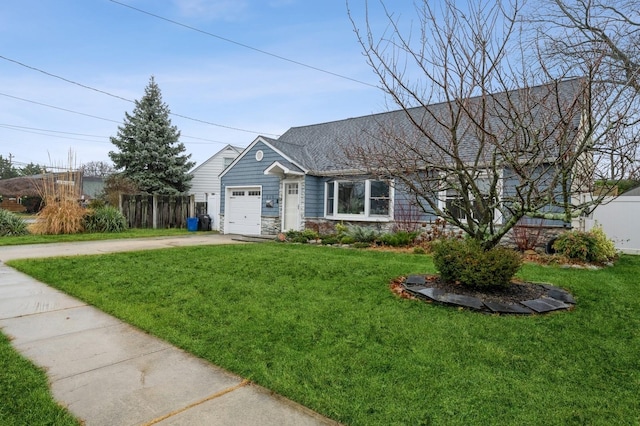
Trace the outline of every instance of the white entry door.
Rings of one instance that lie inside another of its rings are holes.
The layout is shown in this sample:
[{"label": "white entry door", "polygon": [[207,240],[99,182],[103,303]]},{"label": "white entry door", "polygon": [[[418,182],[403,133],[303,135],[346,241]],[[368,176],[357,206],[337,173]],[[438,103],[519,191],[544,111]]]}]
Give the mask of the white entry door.
[{"label": "white entry door", "polygon": [[284,231],[291,230],[299,230],[300,224],[300,213],[299,190],[299,183],[296,182],[284,183],[283,229]]}]

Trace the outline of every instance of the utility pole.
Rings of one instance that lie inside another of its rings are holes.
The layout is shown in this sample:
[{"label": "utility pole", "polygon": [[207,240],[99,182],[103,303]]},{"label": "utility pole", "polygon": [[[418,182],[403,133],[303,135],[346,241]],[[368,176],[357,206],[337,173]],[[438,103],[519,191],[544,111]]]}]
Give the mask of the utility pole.
[{"label": "utility pole", "polygon": [[12,162],[13,154],[11,153],[8,154],[9,160],[9,164],[10,168],[12,166]]}]

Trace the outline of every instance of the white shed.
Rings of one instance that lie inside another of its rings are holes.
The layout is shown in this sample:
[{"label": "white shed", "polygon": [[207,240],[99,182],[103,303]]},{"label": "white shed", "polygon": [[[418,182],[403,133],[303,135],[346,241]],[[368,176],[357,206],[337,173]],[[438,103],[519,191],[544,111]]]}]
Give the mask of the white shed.
[{"label": "white shed", "polygon": [[242,152],[243,148],[228,145],[205,161],[193,169],[190,173],[193,177],[191,181],[191,188],[189,193],[194,196],[196,204],[206,206],[206,212],[211,218],[213,230],[220,230],[220,192],[221,188],[219,176],[226,167]]}]

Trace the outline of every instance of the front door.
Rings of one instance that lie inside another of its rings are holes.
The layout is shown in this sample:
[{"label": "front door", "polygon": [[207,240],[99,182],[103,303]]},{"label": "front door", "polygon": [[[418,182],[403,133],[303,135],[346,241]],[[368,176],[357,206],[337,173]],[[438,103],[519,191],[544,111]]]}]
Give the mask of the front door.
[{"label": "front door", "polygon": [[297,182],[284,183],[283,229],[284,231],[291,230],[299,230],[300,225],[299,196],[299,183]]}]

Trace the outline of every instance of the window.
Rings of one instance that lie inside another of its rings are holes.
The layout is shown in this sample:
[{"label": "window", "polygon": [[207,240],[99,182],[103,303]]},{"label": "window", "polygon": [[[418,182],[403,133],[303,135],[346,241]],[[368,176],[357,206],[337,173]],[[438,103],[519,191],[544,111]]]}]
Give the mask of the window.
[{"label": "window", "polygon": [[259,196],[261,195],[261,191],[259,190],[254,190],[252,191],[248,191],[248,196]]},{"label": "window", "polygon": [[360,181],[345,181],[327,182],[326,187],[325,205],[326,216],[339,218],[343,217],[349,219],[376,217],[386,218],[390,217],[391,195],[389,182],[385,181],[362,180]]},{"label": "window", "polygon": [[234,161],[234,158],[227,157],[223,157],[223,167],[226,168]]},{"label": "window", "polygon": [[338,214],[365,214],[365,182],[340,182],[337,184],[338,190]]},{"label": "window", "polygon": [[390,190],[387,182],[379,181],[370,181],[370,215],[389,216],[390,196]]},{"label": "window", "polygon": [[333,216],[334,212],[334,202],[335,198],[334,195],[334,191],[335,183],[333,182],[329,182],[326,186],[326,215],[329,216]]},{"label": "window", "polygon": [[[443,208],[447,209],[452,216],[464,221],[468,219],[464,206],[464,201],[460,193],[454,189],[448,189],[441,192],[442,199],[441,204]],[[475,182],[485,202],[488,202],[491,182],[490,179],[486,177],[479,177]],[[475,198],[469,193],[471,200],[471,211],[472,219],[480,219],[481,202]],[[493,212],[497,214],[494,219],[496,222],[500,222],[499,212]],[[498,188],[498,196],[500,196],[500,188]]]}]

